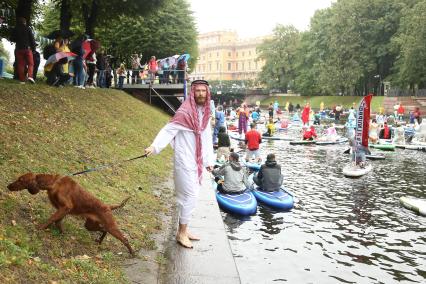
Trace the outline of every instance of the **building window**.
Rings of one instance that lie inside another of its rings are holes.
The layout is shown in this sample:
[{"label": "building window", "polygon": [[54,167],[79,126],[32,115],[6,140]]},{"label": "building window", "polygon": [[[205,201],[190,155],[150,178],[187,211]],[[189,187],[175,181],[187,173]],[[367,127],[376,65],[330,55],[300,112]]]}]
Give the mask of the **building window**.
[{"label": "building window", "polygon": [[228,71],[231,71],[231,64],[232,63],[228,62]]},{"label": "building window", "polygon": [[236,57],[238,57],[238,52],[236,52]]},{"label": "building window", "polygon": [[209,70],[210,72],[212,68],[211,67],[211,63],[209,63]]},{"label": "building window", "polygon": [[228,57],[231,57],[231,52],[228,52]]},{"label": "building window", "polygon": [[249,51],[249,56],[251,56],[251,51]]},{"label": "building window", "polygon": [[209,58],[211,58],[211,53],[209,53]]},{"label": "building window", "polygon": [[205,60],[205,56],[203,56],[202,59]]},{"label": "building window", "polygon": [[217,57],[219,57],[219,52],[217,52]]},{"label": "building window", "polygon": [[219,70],[219,62],[217,62],[216,65],[216,70]]},{"label": "building window", "polygon": [[245,53],[243,50],[242,55],[243,58],[245,54]]},{"label": "building window", "polygon": [[236,64],[236,71],[238,71],[239,65],[237,61]]},{"label": "building window", "polygon": [[244,68],[245,66],[244,62],[242,62],[242,71],[244,71]]},{"label": "building window", "polygon": [[248,69],[251,70],[251,61],[247,62],[249,63]]}]

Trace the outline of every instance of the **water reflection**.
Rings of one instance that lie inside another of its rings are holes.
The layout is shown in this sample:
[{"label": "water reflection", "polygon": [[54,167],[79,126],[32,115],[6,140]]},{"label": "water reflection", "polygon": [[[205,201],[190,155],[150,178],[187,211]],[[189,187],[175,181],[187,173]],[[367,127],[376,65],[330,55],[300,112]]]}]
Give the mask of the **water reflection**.
[{"label": "water reflection", "polygon": [[[225,222],[242,283],[268,283],[279,282],[302,283],[395,283],[399,281],[418,283],[426,283],[426,237],[425,218],[401,207],[398,200],[403,195],[426,198],[425,188],[426,180],[426,154],[422,152],[403,150],[392,152],[384,152],[386,160],[373,162],[373,171],[359,179],[347,179],[342,176],[342,168],[349,160],[349,156],[341,154],[347,147],[346,145],[332,146],[291,146],[285,141],[275,141],[262,144],[263,157],[270,152],[275,152],[285,175],[285,186],[294,193],[299,201],[291,212],[276,212],[268,208],[260,206],[256,215],[244,221],[224,213]],[[297,131],[292,134],[290,130],[287,135],[296,135]]]}]

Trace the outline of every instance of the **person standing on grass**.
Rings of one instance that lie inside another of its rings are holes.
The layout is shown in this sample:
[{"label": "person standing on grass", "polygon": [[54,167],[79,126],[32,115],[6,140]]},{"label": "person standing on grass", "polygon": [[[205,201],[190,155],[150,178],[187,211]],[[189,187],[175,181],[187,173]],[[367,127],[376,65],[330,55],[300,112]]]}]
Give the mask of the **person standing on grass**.
[{"label": "person standing on grass", "polygon": [[[11,41],[16,42],[15,52],[15,56],[17,64],[17,69],[18,77],[23,85],[27,79],[30,83],[35,83],[33,76],[34,67],[33,52],[36,51],[36,45],[35,41],[34,36],[31,30],[27,25],[26,19],[22,17],[18,17],[16,26],[11,35]],[[27,68],[27,74],[25,74],[25,68]]]},{"label": "person standing on grass", "polygon": [[208,82],[203,80],[197,80],[192,82],[191,87],[190,96],[185,100],[169,123],[161,129],[157,136],[149,147],[144,150],[146,155],[157,154],[170,143],[174,149],[174,178],[179,210],[179,224],[176,236],[176,242],[186,248],[193,248],[192,240],[198,240],[200,239],[188,231],[188,225],[192,213],[196,205],[197,197],[201,186],[203,167],[212,172],[215,158],[213,151],[213,146],[211,137],[210,112],[210,93]]}]

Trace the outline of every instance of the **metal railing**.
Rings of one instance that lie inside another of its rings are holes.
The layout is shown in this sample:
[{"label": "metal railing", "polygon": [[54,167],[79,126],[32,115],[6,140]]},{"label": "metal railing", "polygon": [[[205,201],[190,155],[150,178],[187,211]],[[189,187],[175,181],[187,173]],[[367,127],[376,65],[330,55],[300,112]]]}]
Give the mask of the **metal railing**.
[{"label": "metal railing", "polygon": [[146,70],[139,69],[135,69],[130,71],[132,73],[127,75],[127,84],[152,84],[156,83],[161,84],[183,84],[185,79],[186,79],[187,75],[185,70],[172,69],[168,70],[159,70],[154,74]]}]

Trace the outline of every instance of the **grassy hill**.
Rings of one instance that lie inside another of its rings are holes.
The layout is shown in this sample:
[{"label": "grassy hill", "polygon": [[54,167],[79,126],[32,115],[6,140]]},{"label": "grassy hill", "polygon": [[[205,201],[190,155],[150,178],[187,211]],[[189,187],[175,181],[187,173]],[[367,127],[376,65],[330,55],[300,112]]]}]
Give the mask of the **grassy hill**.
[{"label": "grassy hill", "polygon": [[[51,281],[62,283],[121,283],[126,281],[119,264],[129,257],[126,248],[109,234],[100,247],[94,241],[99,234],[89,233],[83,226],[84,220],[68,216],[63,221],[64,232],[62,236],[57,229],[37,230],[36,225],[45,222],[54,211],[48,200],[46,192],[42,191],[36,195],[30,195],[28,191],[8,192],[6,185],[25,172],[70,174],[88,168],[126,159],[143,154],[143,149],[148,146],[158,131],[169,119],[166,114],[120,91],[101,89],[54,88],[43,85],[20,85],[10,80],[0,80],[0,178],[0,283],[47,283]],[[119,226],[136,250],[141,248],[154,249],[156,244],[149,236],[161,228],[161,215],[170,209],[169,202],[153,194],[154,185],[169,177],[171,169],[171,150],[167,149],[160,155],[130,162],[118,166],[74,177],[76,181],[107,204],[117,204],[126,197],[131,196],[129,204],[114,213]]]},{"label": "grassy hill", "polygon": [[[303,107],[308,100],[311,106],[316,109],[319,109],[320,103],[324,101],[325,108],[331,108],[335,105],[340,104],[346,108],[350,108],[354,102],[358,105],[362,97],[358,96],[314,96],[310,97],[304,96],[289,96],[283,97],[269,97],[261,102],[261,106],[268,106],[272,102],[278,101],[281,106],[285,106],[286,102],[292,102],[293,105],[299,104]],[[380,106],[383,106],[383,96],[374,96],[371,103],[371,108],[373,112],[377,112]]]}]

